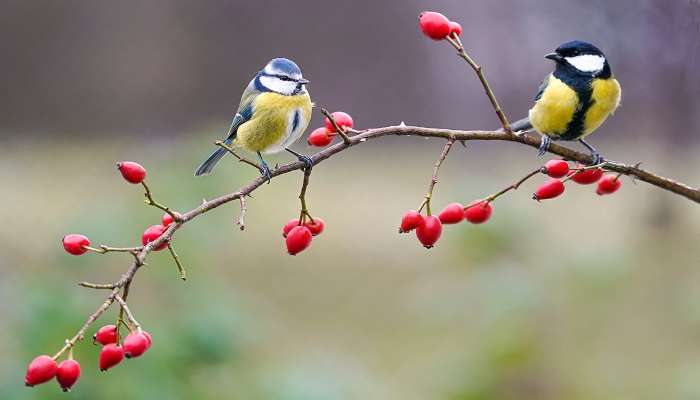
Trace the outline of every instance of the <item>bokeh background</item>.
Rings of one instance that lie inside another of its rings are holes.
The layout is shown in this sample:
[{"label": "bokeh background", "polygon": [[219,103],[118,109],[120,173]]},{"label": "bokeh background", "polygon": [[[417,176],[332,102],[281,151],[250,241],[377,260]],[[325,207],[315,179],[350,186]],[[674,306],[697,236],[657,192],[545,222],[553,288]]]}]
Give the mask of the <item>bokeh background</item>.
[{"label": "bokeh background", "polygon": [[[140,189],[124,183],[114,169],[115,161],[129,159],[144,163],[157,198],[181,211],[241,186],[258,173],[234,162],[223,163],[211,177],[195,179],[191,172],[225,132],[244,85],[271,57],[286,56],[301,64],[314,100],[326,108],[351,112],[359,128],[400,123],[463,129],[495,128],[498,124],[476,79],[447,44],[425,39],[417,28],[417,14],[424,9],[440,10],[464,26],[463,42],[483,67],[511,120],[525,115],[540,80],[553,68],[543,55],[573,37],[597,43],[606,53],[623,87],[623,107],[591,139],[609,158],[634,163],[697,186],[700,182],[700,59],[700,4],[697,0],[561,1],[212,1],[43,1],[1,0],[0,39],[2,90],[0,101],[0,393],[2,399],[451,399],[700,399],[700,207],[685,199],[627,179],[618,195],[601,198],[588,186],[570,186],[562,199],[538,204],[529,199],[537,180],[496,202],[493,220],[482,226],[450,226],[434,250],[424,250],[412,235],[398,236],[396,228],[402,212],[419,204],[442,143],[415,138],[383,138],[338,155],[314,170],[308,197],[313,213],[326,219],[328,230],[297,258],[286,255],[280,229],[297,211],[301,174],[288,174],[261,188],[249,202],[246,232],[236,229],[237,204],[228,205],[199,218],[177,234],[175,244],[191,275],[183,284],[167,254],[153,254],[132,287],[130,306],[156,341],[148,354],[105,373],[97,373],[97,349],[86,341],[75,349],[84,373],[73,392],[63,395],[53,383],[28,390],[21,385],[26,363],[38,353],[53,354],[101,302],[105,293],[76,287],[78,280],[113,281],[131,264],[127,255],[69,257],[59,241],[66,232],[84,232],[96,243],[135,245],[145,227],[158,221],[161,214],[143,205]],[[540,164],[533,149],[505,143],[472,143],[467,150],[458,145],[445,164],[435,195],[435,208],[453,201],[467,202],[500,189]],[[97,325],[115,320],[111,309]],[[281,154],[269,160],[286,163],[290,157]],[[311,129],[322,124],[316,111]],[[314,152],[301,142],[298,151]]]}]

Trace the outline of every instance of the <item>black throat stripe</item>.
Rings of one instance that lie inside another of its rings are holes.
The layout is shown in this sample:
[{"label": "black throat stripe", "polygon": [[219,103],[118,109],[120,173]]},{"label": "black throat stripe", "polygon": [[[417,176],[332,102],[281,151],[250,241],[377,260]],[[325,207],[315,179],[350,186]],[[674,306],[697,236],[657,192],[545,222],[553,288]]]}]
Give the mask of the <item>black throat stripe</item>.
[{"label": "black throat stripe", "polygon": [[593,77],[582,76],[579,74],[573,74],[565,69],[561,69],[557,68],[554,73],[555,77],[562,81],[575,91],[577,95],[579,104],[571,120],[567,126],[566,131],[555,139],[564,140],[575,140],[582,136],[584,132],[584,125],[586,113],[594,102],[592,95],[593,90],[592,85]]}]

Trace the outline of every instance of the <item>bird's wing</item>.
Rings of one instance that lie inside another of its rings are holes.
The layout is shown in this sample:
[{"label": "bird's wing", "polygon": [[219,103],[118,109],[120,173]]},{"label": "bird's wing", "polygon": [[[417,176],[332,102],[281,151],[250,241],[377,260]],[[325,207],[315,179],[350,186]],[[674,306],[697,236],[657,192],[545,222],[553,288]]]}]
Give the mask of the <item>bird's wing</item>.
[{"label": "bird's wing", "polygon": [[538,101],[541,97],[543,93],[546,89],[549,83],[549,80],[551,75],[548,75],[542,82],[539,87],[536,95],[534,99],[534,101]]},{"label": "bird's wing", "polygon": [[242,95],[238,110],[232,121],[228,132],[227,141],[234,139],[238,129],[242,124],[250,120],[253,114],[253,102],[255,98],[259,93],[251,83],[246,89]]}]

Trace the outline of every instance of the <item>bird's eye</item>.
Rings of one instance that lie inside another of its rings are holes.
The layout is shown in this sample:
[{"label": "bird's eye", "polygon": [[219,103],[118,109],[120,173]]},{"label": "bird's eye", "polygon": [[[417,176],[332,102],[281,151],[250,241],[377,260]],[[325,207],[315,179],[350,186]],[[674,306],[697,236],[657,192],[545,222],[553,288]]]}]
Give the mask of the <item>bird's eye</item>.
[{"label": "bird's eye", "polygon": [[280,76],[279,79],[281,79],[283,81],[290,81],[291,79],[289,77],[285,76]]},{"label": "bird's eye", "polygon": [[572,53],[573,56],[577,56],[580,55],[580,51],[578,50],[573,50]]}]

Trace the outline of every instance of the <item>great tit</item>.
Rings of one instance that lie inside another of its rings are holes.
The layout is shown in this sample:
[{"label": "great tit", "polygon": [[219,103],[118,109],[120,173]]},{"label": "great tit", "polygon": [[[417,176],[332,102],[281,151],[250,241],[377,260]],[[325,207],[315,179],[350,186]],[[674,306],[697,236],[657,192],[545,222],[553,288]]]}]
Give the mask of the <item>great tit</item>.
[{"label": "great tit", "polygon": [[[260,153],[277,153],[285,150],[295,155],[309,168],[313,166],[312,158],[300,154],[287,148],[297,141],[306,129],[311,118],[313,104],[305,85],[310,82],[303,77],[298,65],[287,58],[275,58],[256,74],[243,92],[237,112],[231,123],[224,143],[230,146],[240,147],[256,153],[260,160],[260,172],[269,182],[272,172]],[[210,173],[218,162],[226,153],[226,149],[218,148],[196,169],[195,176],[206,175]]]},{"label": "great tit", "polygon": [[544,58],[555,61],[555,70],[542,81],[535,99],[535,104],[529,111],[528,118],[513,123],[511,128],[515,131],[523,131],[533,127],[543,136],[539,154],[542,155],[546,152],[551,140],[578,140],[590,151],[594,164],[600,163],[602,158],[599,152],[583,139],[596,130],[619,105],[621,97],[621,87],[617,80],[613,77],[609,63],[601,50],[589,43],[575,40],[563,44]]}]

